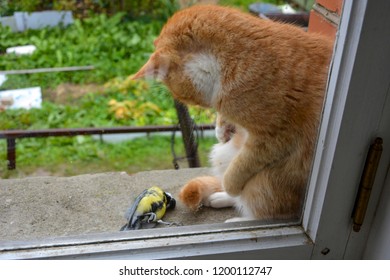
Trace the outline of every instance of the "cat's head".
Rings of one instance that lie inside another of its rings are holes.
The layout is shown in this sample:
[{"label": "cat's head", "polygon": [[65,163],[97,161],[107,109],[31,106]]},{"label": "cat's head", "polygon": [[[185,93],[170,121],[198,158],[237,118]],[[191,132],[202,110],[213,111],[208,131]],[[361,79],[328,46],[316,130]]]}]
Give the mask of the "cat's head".
[{"label": "cat's head", "polygon": [[204,44],[200,43],[196,35],[192,30],[193,19],[191,19],[191,13],[187,10],[177,12],[165,25],[158,38],[154,42],[155,48],[154,52],[144,66],[134,75],[134,79],[144,78],[161,80],[170,90],[174,98],[188,104],[194,104],[206,107],[213,107],[221,88],[220,75],[220,66],[216,57]]}]

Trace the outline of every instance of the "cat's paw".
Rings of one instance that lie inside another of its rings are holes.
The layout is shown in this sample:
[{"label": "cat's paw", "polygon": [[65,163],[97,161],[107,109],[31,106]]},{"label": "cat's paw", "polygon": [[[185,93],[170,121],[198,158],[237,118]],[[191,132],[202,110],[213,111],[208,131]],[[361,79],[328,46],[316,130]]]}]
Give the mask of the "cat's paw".
[{"label": "cat's paw", "polygon": [[231,207],[235,205],[235,199],[229,195],[225,192],[217,192],[212,194],[204,200],[204,205],[207,206],[215,208],[224,208]]},{"label": "cat's paw", "polygon": [[236,129],[234,125],[232,124],[224,123],[221,125],[217,125],[215,129],[216,137],[220,143],[226,143],[231,140],[236,131]]}]

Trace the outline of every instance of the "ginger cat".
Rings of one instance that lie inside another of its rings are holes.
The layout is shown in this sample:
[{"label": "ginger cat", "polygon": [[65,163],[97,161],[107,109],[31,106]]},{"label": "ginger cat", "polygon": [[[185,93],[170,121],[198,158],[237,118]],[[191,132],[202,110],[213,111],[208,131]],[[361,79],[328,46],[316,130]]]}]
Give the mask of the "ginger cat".
[{"label": "ginger cat", "polygon": [[[288,218],[299,216],[305,190],[305,186],[309,175],[318,126],[320,119],[329,65],[332,53],[332,42],[326,38],[316,34],[309,34],[295,26],[264,20],[231,8],[208,5],[198,5],[179,11],[168,21],[155,41],[155,51],[145,65],[135,74],[134,79],[145,77],[161,79],[170,90],[174,98],[186,103],[215,108],[227,125],[220,126],[232,135],[224,145],[234,146],[232,155],[228,156],[217,177],[207,177],[207,182],[200,178],[195,179],[185,186],[180,195],[184,203],[193,208],[196,203],[191,203],[191,196],[198,204],[202,201],[217,207],[239,201],[245,218],[256,219]],[[210,203],[223,200],[223,203]]]}]

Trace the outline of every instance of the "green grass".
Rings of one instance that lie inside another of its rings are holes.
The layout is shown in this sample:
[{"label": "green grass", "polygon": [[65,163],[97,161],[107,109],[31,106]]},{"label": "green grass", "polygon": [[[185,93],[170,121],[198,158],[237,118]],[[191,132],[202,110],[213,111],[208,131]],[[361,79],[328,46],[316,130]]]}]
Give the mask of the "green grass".
[{"label": "green grass", "polygon": [[[37,86],[41,86],[43,93],[42,109],[20,110],[7,110],[0,113],[0,130],[25,129],[29,130],[55,128],[134,126],[174,124],[178,122],[172,98],[165,88],[159,84],[131,83],[127,77],[138,69],[153,51],[153,41],[158,35],[163,23],[162,21],[130,21],[123,13],[111,17],[99,14],[83,20],[76,19],[74,24],[66,28],[60,27],[14,33],[8,29],[0,26],[0,69],[5,70],[57,67],[81,65],[93,65],[97,68],[92,71],[65,72],[24,75],[8,75],[8,80],[1,86],[0,90]],[[17,171],[7,171],[6,145],[4,140],[0,140],[0,177],[5,178],[44,174],[63,175],[67,176],[85,173],[92,173],[110,171],[124,171],[132,173],[144,170],[173,168],[170,148],[170,138],[156,136],[118,144],[109,144],[96,141],[89,137],[80,136],[76,137],[54,137],[43,139],[17,139]],[[69,91],[64,93],[69,101],[56,101],[49,93],[64,84],[80,85],[91,84],[98,85],[102,90],[98,92],[90,92],[82,95]],[[38,50],[30,56],[4,55],[6,47],[35,44]],[[214,118],[214,112],[191,107],[190,113],[197,123],[212,123]],[[207,165],[207,154],[215,139],[204,138],[199,143],[200,154],[203,165]],[[183,149],[181,141],[177,138],[178,148]],[[178,155],[184,155],[184,151],[180,151]]]},{"label": "green grass", "polygon": [[[221,5],[228,6],[232,6],[240,8],[243,10],[248,11],[248,8],[250,4],[256,3],[256,1],[252,0],[220,0],[219,3]],[[283,0],[262,0],[257,2],[269,3],[277,5],[281,5],[285,3],[287,1]]]},{"label": "green grass", "polygon": [[[142,171],[168,169],[173,169],[173,157],[171,153],[171,137],[154,135],[153,134],[146,138],[143,137],[124,142],[112,144],[93,139],[89,136],[36,138],[34,139],[21,139],[17,141],[17,159],[16,161],[17,169],[12,171],[7,170],[6,151],[6,144],[4,140],[0,141],[0,177],[5,178],[11,178],[35,175],[44,175],[49,174],[54,175],[69,176],[88,173],[93,173],[115,171],[124,171],[130,174]],[[208,154],[212,146],[217,141],[212,137],[199,137],[199,154],[202,166],[208,166]],[[175,145],[175,151],[178,157],[185,155],[182,139],[176,136]],[[181,160],[179,164],[182,169],[188,166],[186,160]]]},{"label": "green grass", "polygon": [[0,54],[8,47],[19,45],[34,44],[38,49],[30,56],[0,55],[0,69],[10,70],[89,65],[96,66],[95,70],[91,71],[61,72],[25,75],[11,75],[1,88],[8,88],[32,86],[40,86],[44,88],[55,87],[64,82],[68,82],[80,84],[87,83],[104,83],[113,77],[125,77],[135,72],[146,60],[148,56],[153,50],[153,42],[162,26],[162,22],[156,22],[144,23],[136,21],[126,21],[123,12],[112,17],[108,17],[103,14],[86,19],[82,21],[77,19],[73,24],[65,28],[59,27],[47,28],[40,30],[30,30],[19,33],[13,33],[7,28],[0,26]]}]

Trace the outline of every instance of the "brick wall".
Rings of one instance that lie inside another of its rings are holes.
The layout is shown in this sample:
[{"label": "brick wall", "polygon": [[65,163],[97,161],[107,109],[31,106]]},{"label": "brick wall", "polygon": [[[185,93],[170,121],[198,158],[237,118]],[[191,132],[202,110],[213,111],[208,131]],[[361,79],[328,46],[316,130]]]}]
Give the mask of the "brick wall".
[{"label": "brick wall", "polygon": [[343,0],[316,0],[315,4],[313,5],[313,9],[311,10],[310,15],[308,30],[310,32],[314,32],[321,33],[330,37],[334,39],[336,34],[339,22],[342,9]]}]

